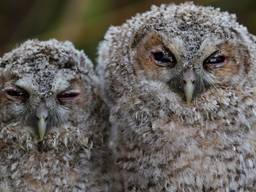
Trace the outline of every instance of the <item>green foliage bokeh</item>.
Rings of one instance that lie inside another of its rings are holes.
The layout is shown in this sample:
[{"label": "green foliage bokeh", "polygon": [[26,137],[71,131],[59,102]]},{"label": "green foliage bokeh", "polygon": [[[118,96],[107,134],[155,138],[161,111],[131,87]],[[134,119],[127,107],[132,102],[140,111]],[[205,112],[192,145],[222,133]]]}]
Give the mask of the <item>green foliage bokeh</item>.
[{"label": "green foliage bokeh", "polygon": [[[142,12],[150,8],[152,4],[158,5],[162,3],[176,3],[185,2],[182,0],[43,0],[23,0],[19,1],[15,0],[4,0],[0,2],[0,23],[1,27],[0,34],[0,55],[4,54],[4,52],[8,51],[18,44],[21,43],[27,39],[37,38],[43,40],[51,38],[55,38],[59,40],[72,40],[77,47],[84,50],[93,60],[96,58],[96,52],[98,43],[103,39],[104,34],[110,25],[119,25],[138,12]],[[209,5],[219,7],[223,10],[228,11],[232,13],[236,13],[238,18],[239,22],[248,27],[249,31],[252,33],[256,33],[256,0],[250,0],[236,1],[230,0],[196,0],[195,3],[202,5]]]}]

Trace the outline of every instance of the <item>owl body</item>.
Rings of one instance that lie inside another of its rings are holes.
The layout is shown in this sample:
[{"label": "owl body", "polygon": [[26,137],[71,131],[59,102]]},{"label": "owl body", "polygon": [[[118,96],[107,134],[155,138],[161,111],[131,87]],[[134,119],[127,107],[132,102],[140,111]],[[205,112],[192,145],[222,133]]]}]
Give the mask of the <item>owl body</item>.
[{"label": "owl body", "polygon": [[98,80],[94,74],[92,64],[82,51],[76,50],[72,43],[53,40],[45,41],[29,40],[2,57],[0,65],[1,75],[0,109],[1,116],[0,139],[1,145],[0,178],[1,190],[8,191],[107,191],[107,181],[104,175],[104,155],[105,151],[104,142],[104,134],[107,124],[107,110],[99,95],[98,88]]},{"label": "owl body", "polygon": [[235,16],[211,7],[196,6],[192,2],[179,5],[163,5],[159,7],[153,6],[150,11],[137,15],[119,27],[113,27],[109,29],[99,49],[98,72],[101,76],[102,90],[107,103],[110,108],[111,138],[110,145],[112,149],[116,168],[120,174],[112,179],[116,187],[113,191],[148,191],[153,192],[166,191],[254,191],[256,187],[255,125],[256,118],[255,109],[255,37],[248,33],[247,29],[236,22]]}]

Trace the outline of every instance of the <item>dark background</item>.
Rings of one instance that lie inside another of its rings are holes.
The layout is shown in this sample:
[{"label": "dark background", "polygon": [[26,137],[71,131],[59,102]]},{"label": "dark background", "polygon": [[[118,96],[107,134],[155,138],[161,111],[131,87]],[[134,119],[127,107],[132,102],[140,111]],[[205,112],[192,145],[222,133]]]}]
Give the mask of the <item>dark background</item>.
[{"label": "dark background", "polygon": [[[153,4],[158,5],[162,3],[174,3],[186,2],[181,0],[0,0],[0,24],[1,28],[0,33],[0,56],[5,52],[10,50],[15,46],[21,43],[27,39],[37,38],[41,40],[45,40],[51,38],[55,38],[59,40],[68,40],[73,41],[77,48],[84,49],[89,56],[93,61],[96,57],[96,52],[99,41],[103,39],[104,34],[110,25],[119,25],[136,13],[145,11]],[[221,9],[237,14],[239,22],[248,27],[250,32],[256,34],[256,0],[243,0],[238,1],[230,0],[196,0],[195,3],[202,5],[209,5],[222,8]]]}]

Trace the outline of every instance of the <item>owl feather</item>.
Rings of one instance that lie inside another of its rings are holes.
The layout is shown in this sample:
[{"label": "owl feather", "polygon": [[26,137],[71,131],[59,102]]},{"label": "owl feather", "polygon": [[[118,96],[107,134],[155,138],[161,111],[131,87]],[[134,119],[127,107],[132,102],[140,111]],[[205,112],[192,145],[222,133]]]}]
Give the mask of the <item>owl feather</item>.
[{"label": "owl feather", "polygon": [[98,88],[98,80],[94,73],[92,63],[83,52],[76,49],[70,41],[61,42],[53,39],[47,41],[29,40],[7,53],[1,59],[0,68],[0,146],[1,157],[0,164],[0,191],[8,189],[10,191],[85,191],[102,192],[107,190],[107,178],[105,174],[105,162],[103,157],[106,152],[104,135],[107,127],[107,109],[104,103],[100,98]]},{"label": "owl feather", "polygon": [[178,5],[173,4],[157,6],[152,6],[151,10],[133,17],[120,26],[110,28],[99,48],[98,69],[102,83],[101,90],[110,109],[111,135],[110,144],[115,162],[114,166],[117,171],[113,178],[114,191],[152,192],[197,191],[255,191],[256,185],[256,137],[255,72],[255,56],[256,50],[255,37],[248,32],[246,28],[236,21],[236,16],[212,7],[197,6],[190,2]]}]

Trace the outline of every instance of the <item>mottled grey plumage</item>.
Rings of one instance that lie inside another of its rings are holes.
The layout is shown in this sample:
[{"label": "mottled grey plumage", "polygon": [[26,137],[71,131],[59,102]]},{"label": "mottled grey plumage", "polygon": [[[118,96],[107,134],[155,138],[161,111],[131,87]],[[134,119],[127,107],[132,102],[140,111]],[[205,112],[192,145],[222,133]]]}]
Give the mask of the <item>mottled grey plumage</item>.
[{"label": "mottled grey plumage", "polygon": [[[119,191],[153,192],[190,191],[256,191],[256,87],[255,75],[256,69],[256,44],[255,37],[249,33],[245,27],[237,23],[235,16],[211,7],[196,6],[192,2],[179,5],[163,5],[159,7],[153,6],[150,11],[137,15],[120,26],[110,28],[99,48],[98,71],[101,78],[103,95],[110,108],[110,119],[112,126],[110,147],[112,147],[117,171],[113,181],[117,187],[120,181]],[[211,57],[212,53],[221,54]]]},{"label": "mottled grey plumage", "polygon": [[107,111],[98,93],[98,81],[94,73],[92,64],[82,51],[76,50],[71,42],[60,42],[56,40],[43,41],[29,40],[3,56],[0,63],[0,169],[0,191],[8,190],[13,191],[79,191],[102,192],[107,190],[107,181],[104,175],[105,166],[103,157],[106,148],[104,144],[104,132],[107,125],[106,120]]}]

